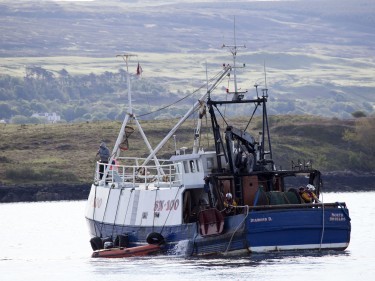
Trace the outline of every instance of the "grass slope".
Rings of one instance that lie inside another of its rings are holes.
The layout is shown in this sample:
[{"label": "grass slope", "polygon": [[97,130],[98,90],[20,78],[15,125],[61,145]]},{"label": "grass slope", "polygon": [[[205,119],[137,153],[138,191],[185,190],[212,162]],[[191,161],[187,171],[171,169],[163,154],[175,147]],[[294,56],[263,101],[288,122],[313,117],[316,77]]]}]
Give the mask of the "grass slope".
[{"label": "grass slope", "polygon": [[[112,148],[121,126],[120,122],[98,122],[94,123],[35,125],[23,125],[1,124],[0,153],[0,184],[31,184],[66,183],[87,183],[92,180],[98,145],[103,140]],[[289,170],[292,161],[313,159],[313,167],[325,171],[361,170],[366,171],[373,169],[375,165],[373,155],[364,153],[361,147],[343,139],[344,130],[353,130],[356,122],[352,121],[306,116],[270,116],[270,121],[274,159],[277,165]],[[141,121],[143,129],[150,140],[151,146],[155,147],[168,132],[177,120],[160,120],[156,121]],[[186,146],[191,150],[195,124],[194,120],[189,120],[176,133],[178,147]],[[137,129],[129,139],[130,149],[125,153],[129,156],[148,156],[146,145],[141,145],[140,135]],[[205,137],[210,130],[208,121],[202,129],[202,137],[201,146],[213,148],[213,140]],[[169,141],[159,153],[160,158],[168,158],[173,152],[174,146],[173,139]],[[261,122],[256,119],[249,131],[255,134],[261,129]],[[247,120],[241,119],[236,119],[232,122],[237,126],[242,128],[247,125]]]}]

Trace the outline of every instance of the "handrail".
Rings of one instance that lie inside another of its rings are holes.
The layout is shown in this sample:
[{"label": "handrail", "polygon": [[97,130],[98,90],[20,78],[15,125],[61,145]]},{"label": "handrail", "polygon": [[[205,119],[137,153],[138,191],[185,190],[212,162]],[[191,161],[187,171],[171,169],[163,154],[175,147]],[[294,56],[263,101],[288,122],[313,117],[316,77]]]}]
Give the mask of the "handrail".
[{"label": "handrail", "polygon": [[[96,181],[104,180],[100,178],[100,167],[102,166],[103,171],[107,170],[106,182],[111,183],[119,183],[138,184],[143,184],[147,185],[152,183],[158,186],[169,186],[169,187],[182,184],[182,169],[177,167],[181,164],[177,163],[173,163],[160,165],[149,165],[143,166],[139,165],[142,160],[141,158],[135,158],[127,157],[126,160],[134,160],[134,165],[110,164],[103,163],[97,162],[95,177]],[[162,175],[159,170],[163,170],[164,172]],[[120,158],[118,159],[123,160],[124,158]],[[103,172],[104,176],[106,174]]]}]

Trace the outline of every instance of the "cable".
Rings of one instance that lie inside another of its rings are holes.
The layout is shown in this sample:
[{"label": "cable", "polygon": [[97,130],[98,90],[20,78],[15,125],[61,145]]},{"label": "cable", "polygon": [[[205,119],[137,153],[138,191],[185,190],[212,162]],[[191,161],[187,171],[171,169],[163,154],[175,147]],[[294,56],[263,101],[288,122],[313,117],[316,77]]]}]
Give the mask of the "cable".
[{"label": "cable", "polygon": [[[141,117],[149,115],[163,110],[174,105],[187,98],[195,94],[207,85],[203,85],[191,93],[187,95],[172,103],[157,109],[144,114],[138,115],[138,117]],[[216,78],[222,73],[220,72],[213,77],[208,81],[210,82],[216,80]]]}]

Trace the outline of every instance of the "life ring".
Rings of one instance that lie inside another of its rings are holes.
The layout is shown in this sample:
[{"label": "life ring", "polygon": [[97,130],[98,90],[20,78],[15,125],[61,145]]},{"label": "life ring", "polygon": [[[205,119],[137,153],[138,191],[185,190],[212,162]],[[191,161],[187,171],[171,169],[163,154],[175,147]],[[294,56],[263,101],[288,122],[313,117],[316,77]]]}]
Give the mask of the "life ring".
[{"label": "life ring", "polygon": [[149,233],[146,239],[147,243],[153,245],[159,245],[164,243],[165,242],[164,238],[161,234],[156,232]]},{"label": "life ring", "polygon": [[103,249],[103,242],[101,238],[99,237],[94,237],[90,239],[90,243],[93,250],[94,251],[98,250]]}]

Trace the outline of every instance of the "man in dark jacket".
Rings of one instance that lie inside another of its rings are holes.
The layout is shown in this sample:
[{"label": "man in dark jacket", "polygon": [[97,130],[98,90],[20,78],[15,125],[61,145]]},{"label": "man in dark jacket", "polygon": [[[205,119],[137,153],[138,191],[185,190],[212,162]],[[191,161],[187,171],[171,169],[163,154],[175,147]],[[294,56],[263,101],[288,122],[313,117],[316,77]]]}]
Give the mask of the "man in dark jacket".
[{"label": "man in dark jacket", "polygon": [[100,145],[99,149],[97,153],[98,156],[99,154],[100,159],[100,163],[99,168],[100,180],[103,176],[103,175],[105,164],[109,164],[108,163],[110,156],[110,152],[105,143],[103,141]]}]

